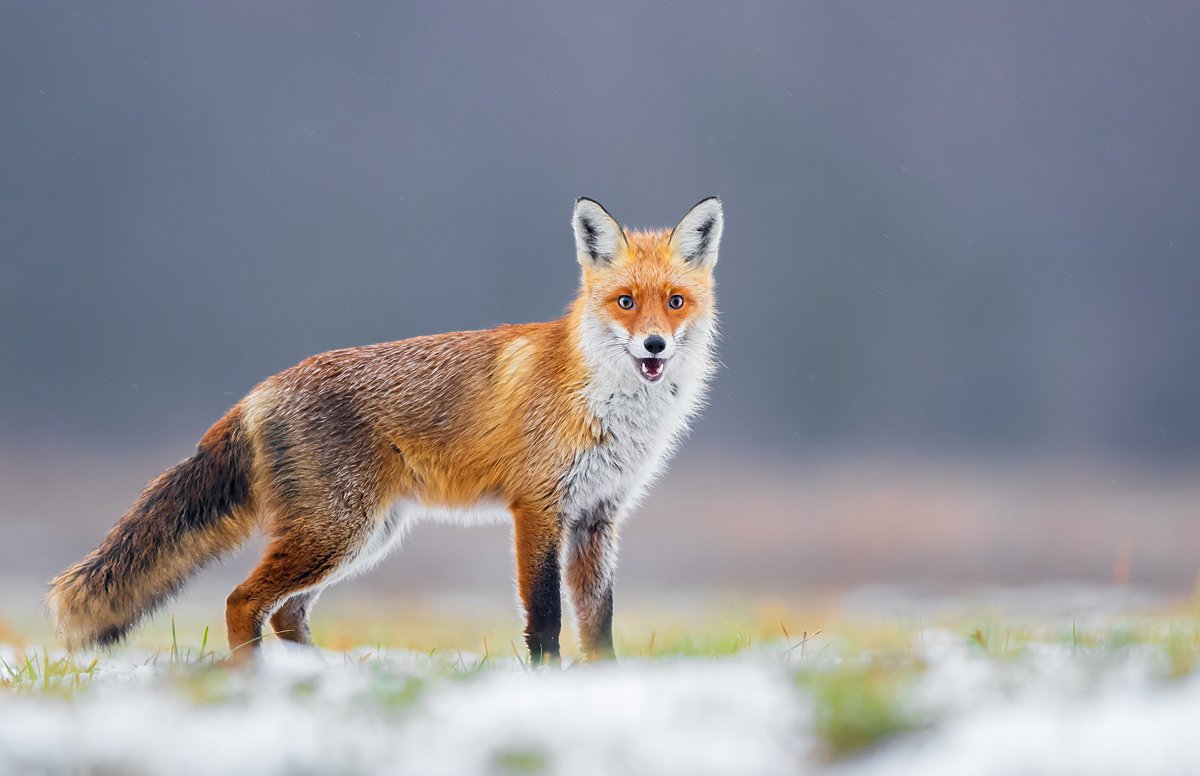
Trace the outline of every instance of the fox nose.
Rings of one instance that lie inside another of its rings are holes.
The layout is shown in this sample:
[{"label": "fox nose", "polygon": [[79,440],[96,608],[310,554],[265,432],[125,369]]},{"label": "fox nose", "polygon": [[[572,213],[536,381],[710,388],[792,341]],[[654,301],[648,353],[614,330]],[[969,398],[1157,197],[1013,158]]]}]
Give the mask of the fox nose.
[{"label": "fox nose", "polygon": [[646,338],[643,344],[646,350],[651,354],[656,355],[662,352],[666,349],[666,341],[662,336],[656,335],[651,335]]}]

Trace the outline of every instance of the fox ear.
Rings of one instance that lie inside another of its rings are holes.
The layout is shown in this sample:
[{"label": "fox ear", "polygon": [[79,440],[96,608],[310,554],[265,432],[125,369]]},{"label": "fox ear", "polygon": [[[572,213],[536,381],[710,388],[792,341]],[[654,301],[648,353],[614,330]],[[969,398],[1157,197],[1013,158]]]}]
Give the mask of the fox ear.
[{"label": "fox ear", "polygon": [[578,260],[583,266],[598,269],[604,268],[612,264],[619,250],[625,243],[625,236],[619,224],[597,201],[581,196],[575,203],[572,221]]},{"label": "fox ear", "polygon": [[719,245],[723,230],[723,210],[720,200],[716,197],[708,197],[692,207],[671,232],[670,242],[672,246],[688,264],[702,268],[710,268],[717,263]]}]

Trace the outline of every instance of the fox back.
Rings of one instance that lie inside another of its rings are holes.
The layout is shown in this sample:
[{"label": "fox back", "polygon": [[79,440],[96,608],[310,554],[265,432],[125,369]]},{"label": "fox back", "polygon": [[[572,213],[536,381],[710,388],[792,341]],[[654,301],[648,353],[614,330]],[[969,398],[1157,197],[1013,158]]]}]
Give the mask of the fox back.
[{"label": "fox back", "polygon": [[700,202],[670,231],[625,231],[596,201],[578,199],[572,221],[583,282],[565,316],[555,321],[431,336],[323,353],[260,383],[204,436],[195,455],[155,480],[90,555],[54,580],[48,602],[70,646],[114,643],[207,562],[231,550],[260,526],[271,539],[261,563],[227,600],[227,631],[235,659],[252,655],[268,623],[282,639],[309,644],[308,612],[322,588],[376,564],[419,519],[513,521],[518,590],[526,615],[526,639],[533,663],[558,659],[561,618],[560,580],[566,580],[578,618],[583,649],[593,658],[612,655],[612,589],[619,529],[665,463],[700,406],[713,368],[716,319],[713,276],[723,225],[722,207],[715,197]]}]

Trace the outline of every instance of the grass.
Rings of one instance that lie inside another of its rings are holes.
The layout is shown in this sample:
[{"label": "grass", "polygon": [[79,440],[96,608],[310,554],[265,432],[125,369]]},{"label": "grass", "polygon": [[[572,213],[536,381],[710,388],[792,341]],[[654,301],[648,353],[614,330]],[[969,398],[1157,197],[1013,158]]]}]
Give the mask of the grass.
[{"label": "grass", "polygon": [[99,665],[99,658],[93,656],[85,662],[67,654],[52,660],[44,648],[40,653],[36,651],[26,652],[11,664],[0,657],[0,690],[18,693],[37,693],[67,697],[82,689],[95,674]]},{"label": "grass", "polygon": [[[835,760],[853,755],[932,722],[914,699],[914,689],[929,669],[921,655],[929,629],[957,637],[967,653],[1001,665],[1020,666],[1033,649],[1057,648],[1082,661],[1103,660],[1137,652],[1150,655],[1163,682],[1194,675],[1200,655],[1200,608],[1196,605],[1082,621],[980,614],[957,614],[926,621],[852,616],[826,608],[797,609],[726,602],[713,608],[670,613],[633,611],[619,617],[617,652],[630,661],[718,660],[748,653],[781,663],[812,710],[812,727],[824,759]],[[523,663],[519,625],[508,620],[488,622],[417,611],[403,621],[351,612],[316,619],[316,640],[331,651],[358,647],[343,659],[361,664],[371,678],[361,703],[387,713],[408,711],[443,680],[469,681],[501,665],[514,667],[514,655]],[[145,627],[134,639],[168,682],[196,704],[236,702],[243,691],[235,672],[223,670],[225,650],[207,627],[171,619]],[[0,622],[8,647],[0,649],[0,695],[41,695],[68,700],[86,692],[103,669],[107,657],[65,654],[23,640],[19,628]],[[496,773],[539,773],[547,768],[543,753],[516,748],[496,755]],[[298,679],[286,688],[296,702],[309,702],[323,690],[315,680]],[[388,661],[397,648],[422,654],[418,669],[396,670]],[[571,655],[577,648],[564,628],[564,654]]]},{"label": "grass", "polygon": [[892,736],[919,727],[920,719],[906,701],[905,694],[919,670],[918,665],[890,666],[873,664],[844,664],[825,670],[804,670],[796,673],[797,685],[811,693],[815,705],[814,728],[823,741],[827,757],[836,758],[855,753],[874,745]]},{"label": "grass", "polygon": [[547,767],[546,755],[538,750],[526,749],[517,749],[498,752],[494,759],[494,769],[496,773],[515,776],[519,774],[536,774],[543,773]]}]

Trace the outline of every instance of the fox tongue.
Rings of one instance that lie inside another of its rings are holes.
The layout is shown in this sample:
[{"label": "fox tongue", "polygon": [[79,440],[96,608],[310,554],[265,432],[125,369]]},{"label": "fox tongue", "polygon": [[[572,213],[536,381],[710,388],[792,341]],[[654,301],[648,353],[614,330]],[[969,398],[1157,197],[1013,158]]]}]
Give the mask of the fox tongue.
[{"label": "fox tongue", "polygon": [[640,364],[641,370],[644,376],[651,380],[655,380],[662,375],[663,362],[661,359],[653,358],[640,359]]}]

